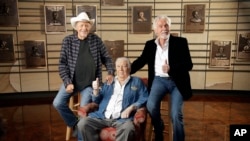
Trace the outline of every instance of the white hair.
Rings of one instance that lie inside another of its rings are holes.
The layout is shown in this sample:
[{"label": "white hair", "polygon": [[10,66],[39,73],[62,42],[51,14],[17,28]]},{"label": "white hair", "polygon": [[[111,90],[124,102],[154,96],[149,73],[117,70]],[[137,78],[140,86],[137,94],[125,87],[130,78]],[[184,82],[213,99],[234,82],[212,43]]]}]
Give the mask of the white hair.
[{"label": "white hair", "polygon": [[127,66],[130,70],[131,66],[131,64],[130,60],[126,57],[118,57],[116,60],[116,61],[115,65],[118,61],[123,60],[121,61],[126,61],[127,65]]},{"label": "white hair", "polygon": [[171,19],[166,15],[160,15],[156,17],[153,21],[153,29],[155,30],[157,26],[157,22],[160,20],[165,20],[169,27],[171,27]]}]

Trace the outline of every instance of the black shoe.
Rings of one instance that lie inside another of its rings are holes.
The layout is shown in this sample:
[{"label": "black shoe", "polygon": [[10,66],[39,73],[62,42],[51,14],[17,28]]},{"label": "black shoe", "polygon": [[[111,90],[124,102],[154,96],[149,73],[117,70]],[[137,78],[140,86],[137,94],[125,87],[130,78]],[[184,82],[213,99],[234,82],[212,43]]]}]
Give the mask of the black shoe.
[{"label": "black shoe", "polygon": [[155,141],[163,141],[163,134],[156,134],[155,137]]},{"label": "black shoe", "polygon": [[72,137],[77,137],[78,133],[77,127],[75,127],[73,128]]},{"label": "black shoe", "polygon": [[74,125],[72,129],[73,130],[72,135],[73,137],[77,137],[78,134],[77,125],[79,121],[78,119],[77,121]]}]

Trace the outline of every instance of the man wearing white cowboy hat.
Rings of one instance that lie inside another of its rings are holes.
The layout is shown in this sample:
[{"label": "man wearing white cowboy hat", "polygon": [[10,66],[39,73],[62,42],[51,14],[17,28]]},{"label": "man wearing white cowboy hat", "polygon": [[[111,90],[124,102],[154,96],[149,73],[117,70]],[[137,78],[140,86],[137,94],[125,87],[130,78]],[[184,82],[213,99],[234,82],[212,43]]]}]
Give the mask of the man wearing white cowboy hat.
[{"label": "man wearing white cowboy hat", "polygon": [[114,69],[111,57],[110,57],[106,48],[100,37],[95,34],[89,32],[95,20],[93,19],[89,19],[88,15],[84,11],[76,17],[71,18],[71,23],[72,27],[76,30],[76,33],[71,35],[66,36],[63,40],[62,45],[59,62],[59,73],[63,83],[60,88],[52,104],[59,113],[67,125],[75,130],[75,126],[78,122],[78,119],[75,115],[69,108],[67,103],[68,103],[70,97],[80,91],[81,97],[81,101],[80,106],[83,106],[91,101],[92,83],[97,77],[102,85],[102,65],[105,65],[108,73],[106,80],[110,83],[113,81]]},{"label": "man wearing white cowboy hat", "polygon": [[79,21],[83,21],[87,22],[91,24],[92,27],[93,23],[94,25],[95,19],[89,19],[88,15],[86,14],[88,13],[83,12],[81,13],[76,17],[71,18],[71,24],[74,29],[77,30],[76,23]]}]

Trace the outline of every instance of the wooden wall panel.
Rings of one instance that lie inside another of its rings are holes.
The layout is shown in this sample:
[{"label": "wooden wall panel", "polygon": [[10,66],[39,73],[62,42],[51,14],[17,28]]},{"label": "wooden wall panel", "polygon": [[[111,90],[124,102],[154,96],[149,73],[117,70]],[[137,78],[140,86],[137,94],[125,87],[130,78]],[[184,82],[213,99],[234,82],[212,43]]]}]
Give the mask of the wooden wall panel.
[{"label": "wooden wall panel", "polygon": [[233,89],[236,90],[249,90],[250,86],[249,79],[250,81],[250,72],[235,72],[233,76],[233,83],[234,81],[233,85]]},{"label": "wooden wall panel", "polygon": [[[202,33],[195,33],[190,35],[190,33],[182,33],[181,37],[182,35],[184,37],[188,36],[188,40],[189,44],[198,43],[198,45],[202,44],[207,43],[207,37],[208,33],[206,32]],[[191,49],[193,48],[190,48],[191,52],[192,50]]]},{"label": "wooden wall panel", "polygon": [[[35,18],[28,18],[23,20],[27,20],[23,22],[27,22],[34,21],[34,22],[32,23],[23,24],[22,26],[17,27],[17,30],[22,31],[39,31],[44,30],[44,25],[43,27],[40,23],[42,22],[38,22],[37,21],[39,21],[42,19],[38,18],[34,17]],[[33,23],[36,21],[38,23]]]},{"label": "wooden wall panel", "polygon": [[[107,24],[103,24],[101,27],[102,30],[112,30],[108,32],[114,33],[113,32],[113,30],[116,31],[120,31],[118,32],[125,31],[129,30],[126,28],[128,28],[127,24],[117,23],[113,23],[112,28],[111,26]],[[124,33],[127,35],[127,33],[125,32]]]},{"label": "wooden wall panel", "polygon": [[104,31],[100,34],[102,35],[102,39],[103,41],[106,40],[122,40],[126,41],[127,37],[127,34],[125,32],[117,31]]},{"label": "wooden wall panel", "polygon": [[145,45],[139,44],[141,45],[137,45],[135,42],[134,44],[136,45],[129,45],[128,49],[130,53],[132,53],[137,52],[135,53],[139,52],[141,54],[142,53],[141,50],[143,50],[144,46]]},{"label": "wooden wall panel", "polygon": [[54,90],[58,90],[60,87],[62,83],[62,81],[58,73],[57,72],[57,71],[52,70],[55,72],[49,72],[49,82],[50,86],[49,84],[49,90],[54,91]]},{"label": "wooden wall panel", "polygon": [[18,31],[17,33],[19,44],[23,44],[23,41],[26,40],[45,40],[45,35],[41,32],[34,31],[30,30],[31,31]]},{"label": "wooden wall panel", "polygon": [[[232,86],[232,81],[233,73],[231,72],[208,72],[206,74],[206,88],[209,89],[224,89],[231,90]],[[214,73],[215,73],[217,74],[215,75]]]},{"label": "wooden wall panel", "polygon": [[60,34],[50,34],[46,35],[47,39],[46,39],[48,44],[56,44],[61,45],[63,38],[68,35],[72,34],[72,32],[66,32],[68,33]]},{"label": "wooden wall panel", "polygon": [[44,0],[37,0],[33,2],[31,1],[33,0],[19,0],[18,2],[18,6],[21,10],[23,8],[28,9],[32,9],[37,8],[35,9],[40,9],[43,4],[44,4]]},{"label": "wooden wall panel", "polygon": [[198,52],[191,52],[191,55],[194,56],[205,56],[206,54],[206,52],[205,51],[202,51]]},{"label": "wooden wall panel", "polygon": [[[205,88],[204,84],[205,85],[206,76],[205,72],[201,71],[196,71],[194,72],[190,72],[190,77],[192,78],[191,81],[191,85],[193,89],[203,89]],[[203,68],[202,67],[201,65],[201,68],[202,69],[205,69]]]},{"label": "wooden wall panel", "polygon": [[[148,34],[131,34],[131,32],[128,36],[128,43],[132,44],[129,46],[134,46],[135,43],[137,45],[138,43],[141,44],[137,46],[141,46],[143,49],[144,47],[144,41],[145,43],[148,39],[149,40],[153,38],[153,34],[152,32]],[[138,48],[139,50],[140,48],[140,47]]]},{"label": "wooden wall panel", "polygon": [[[235,31],[211,31],[210,33],[209,31],[209,35],[208,39],[209,41],[214,40],[228,41],[232,41],[233,43],[237,42],[235,41],[235,37],[234,34],[235,36]],[[234,27],[235,29],[235,26]]]},{"label": "wooden wall panel", "polygon": [[[89,0],[85,1],[79,0],[19,0],[18,5],[20,25],[16,27],[0,27],[0,34],[6,33],[13,34],[14,45],[16,61],[12,63],[0,63],[0,81],[7,84],[0,86],[0,93],[11,93],[18,89],[18,91],[28,91],[57,90],[61,83],[58,73],[58,63],[60,54],[61,44],[64,37],[73,33],[73,30],[70,23],[70,18],[76,14],[76,5],[97,5],[97,30],[96,34],[104,40],[124,40],[124,56],[129,57],[132,61],[140,55],[146,41],[151,39],[155,36],[153,32],[146,34],[131,34],[131,10],[133,6],[152,6],[152,18],[160,14],[167,14],[172,20],[171,32],[188,39],[189,46],[194,65],[191,75],[191,81],[193,89],[211,89],[234,90],[250,90],[249,81],[250,61],[242,62],[236,61],[236,55],[238,43],[238,34],[250,32],[250,1],[220,0],[167,0],[146,0],[142,1],[138,0],[124,0],[124,6],[104,6],[100,4],[100,0]],[[44,4],[55,5],[66,5],[66,24],[67,32],[59,34],[45,34],[44,17]],[[46,59],[47,67],[36,69],[26,69],[24,65],[25,58],[24,55],[23,40],[44,40],[46,45]],[[210,50],[211,50],[210,44],[211,40],[232,41],[231,55],[231,67],[227,69],[223,68],[210,68],[209,65]],[[205,15],[205,29],[203,33],[186,33],[183,31],[185,22],[185,11],[184,7],[189,4],[206,4]],[[28,83],[33,76],[37,76],[36,80],[40,78],[43,85],[37,85],[33,82],[33,88],[31,89],[22,84]],[[142,70],[133,75],[147,77],[147,65]],[[230,82],[228,86],[210,87],[222,82]],[[13,89],[13,85],[18,88]],[[104,67],[104,74],[106,74]]]},{"label": "wooden wall panel", "polygon": [[10,81],[12,88],[15,90],[12,92],[23,92],[38,91],[36,90],[43,91],[48,91],[48,74],[46,73],[35,73],[30,72],[28,73],[21,73],[21,75],[15,74],[10,74],[9,83]]},{"label": "wooden wall panel", "polygon": [[57,50],[54,50],[56,51],[51,52],[53,51],[49,52],[48,51],[47,57],[50,58],[52,58],[48,61],[55,61],[53,60],[51,59],[53,58],[59,58],[60,57],[60,53],[59,52],[61,51]]}]

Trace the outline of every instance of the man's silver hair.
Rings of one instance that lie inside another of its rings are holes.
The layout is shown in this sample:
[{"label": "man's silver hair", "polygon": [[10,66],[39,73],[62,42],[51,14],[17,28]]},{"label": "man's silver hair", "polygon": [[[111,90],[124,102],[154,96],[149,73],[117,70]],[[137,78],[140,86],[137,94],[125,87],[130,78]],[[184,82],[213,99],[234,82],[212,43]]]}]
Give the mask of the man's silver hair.
[{"label": "man's silver hair", "polygon": [[156,17],[153,21],[153,29],[154,31],[157,27],[157,22],[160,20],[165,20],[169,27],[171,27],[171,19],[166,15],[160,15]]},{"label": "man's silver hair", "polygon": [[118,61],[122,60],[127,62],[127,66],[130,70],[131,67],[131,63],[130,60],[126,57],[118,57],[116,60],[115,65]]}]

